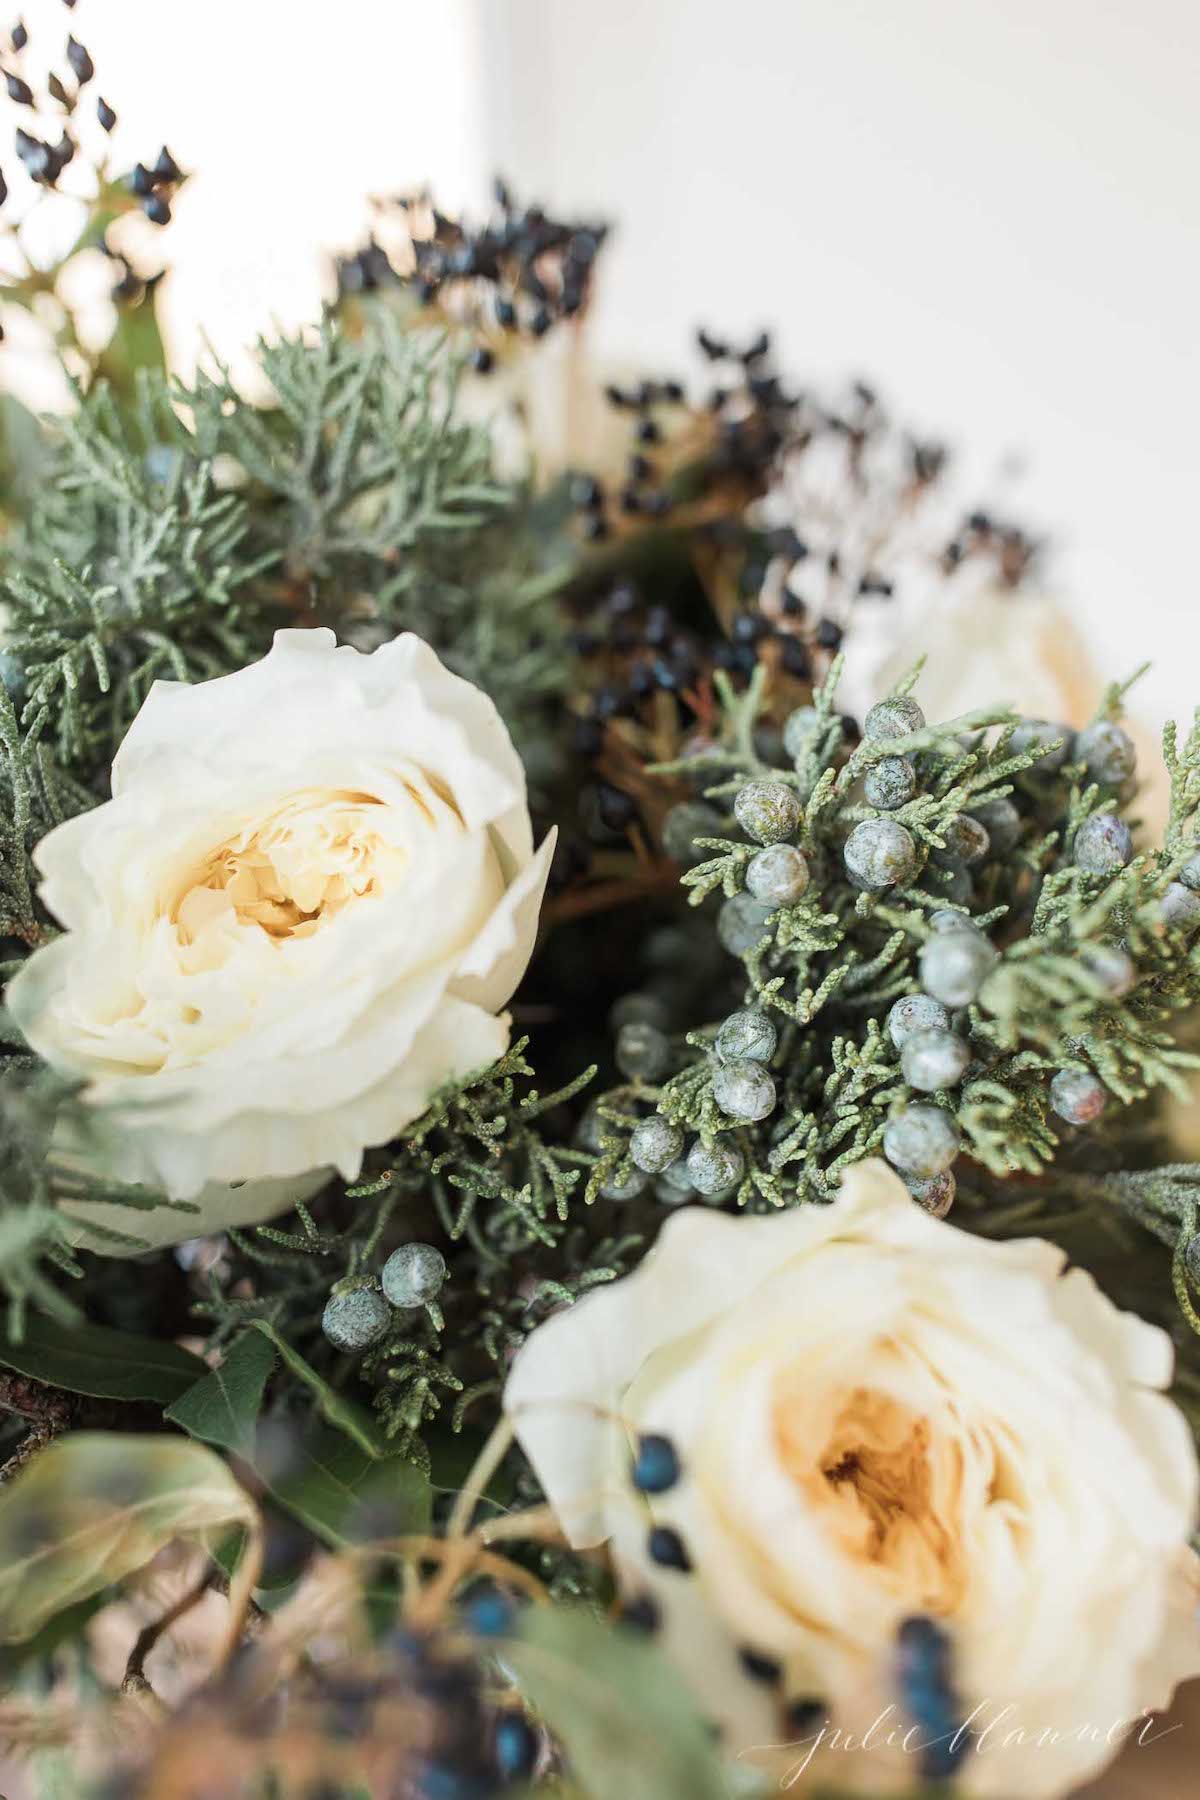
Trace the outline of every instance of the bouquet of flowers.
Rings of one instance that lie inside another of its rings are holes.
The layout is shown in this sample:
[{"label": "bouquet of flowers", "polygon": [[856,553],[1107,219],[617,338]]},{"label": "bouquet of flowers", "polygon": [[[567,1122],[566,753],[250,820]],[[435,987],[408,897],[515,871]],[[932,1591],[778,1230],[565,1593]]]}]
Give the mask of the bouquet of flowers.
[{"label": "bouquet of flowers", "polygon": [[[91,239],[121,259],[112,336],[98,352],[60,331],[76,394],[69,416],[43,424],[6,413],[0,904],[5,990],[0,1187],[0,1625],[3,1735],[41,1794],[459,1798],[511,1792],[669,1800],[779,1791],[1063,1796],[1093,1775],[1197,1672],[1200,1169],[1178,1158],[1164,1099],[1186,1095],[1200,968],[1200,729],[1164,737],[1162,829],[1139,823],[1139,759],[1118,687],[1088,697],[1036,648],[1048,625],[1035,537],[956,494],[945,448],[896,425],[871,389],[801,390],[773,368],[769,341],[699,338],[713,391],[656,372],[602,388],[578,351],[606,231],[498,197],[483,227],[450,220],[423,194],[386,204],[318,328],[261,345],[259,398],[211,368],[185,388],[164,373],[150,277],[107,236],[131,210],[164,224],[181,172],[168,151],[124,177],[96,160]],[[28,173],[52,191],[72,157],[25,132]],[[912,664],[905,647],[931,615],[944,625],[942,667]],[[65,93],[71,120],[95,71],[77,44]]]}]

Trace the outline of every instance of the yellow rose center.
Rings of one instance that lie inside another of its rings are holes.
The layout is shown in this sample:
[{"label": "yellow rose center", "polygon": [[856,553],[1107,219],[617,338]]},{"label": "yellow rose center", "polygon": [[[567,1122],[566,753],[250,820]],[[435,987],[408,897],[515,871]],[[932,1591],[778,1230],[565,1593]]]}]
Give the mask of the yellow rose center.
[{"label": "yellow rose center", "polygon": [[841,1550],[854,1561],[873,1566],[886,1586],[917,1610],[949,1615],[962,1600],[966,1584],[966,1562],[959,1523],[962,1481],[962,1450],[954,1435],[938,1431],[930,1418],[916,1414],[886,1392],[863,1387],[838,1395],[825,1431],[814,1435],[812,1402],[785,1379],[776,1394],[775,1433],[779,1460]]},{"label": "yellow rose center", "polygon": [[[404,850],[381,837],[377,824],[383,803],[369,794],[351,791],[326,791],[293,795],[266,818],[251,825],[212,850],[171,909],[181,946],[198,946],[211,924],[232,915],[240,926],[257,926],[274,941],[308,937],[331,923],[350,903],[373,896],[402,878],[409,860]],[[431,827],[435,822],[421,796],[410,788],[411,801]]]}]

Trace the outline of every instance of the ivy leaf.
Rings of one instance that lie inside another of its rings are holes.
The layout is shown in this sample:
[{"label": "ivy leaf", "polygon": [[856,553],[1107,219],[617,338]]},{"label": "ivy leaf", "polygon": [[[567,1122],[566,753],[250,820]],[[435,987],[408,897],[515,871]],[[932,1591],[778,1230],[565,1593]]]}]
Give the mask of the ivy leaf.
[{"label": "ivy leaf", "polygon": [[219,1367],[207,1373],[168,1407],[164,1416],[198,1439],[246,1458],[252,1458],[256,1428],[266,1384],[275,1362],[275,1349],[260,1332],[247,1330],[234,1341]]},{"label": "ivy leaf", "polygon": [[385,1437],[367,1410],[334,1390],[287,1342],[267,1320],[253,1320],[253,1327],[266,1336],[294,1375],[310,1389],[326,1422],[351,1440],[368,1458],[382,1460],[396,1456],[396,1446]]},{"label": "ivy leaf", "polygon": [[333,1547],[428,1532],[431,1518],[432,1491],[426,1475],[414,1465],[395,1456],[383,1461],[368,1455],[339,1432],[323,1426],[299,1441],[289,1467],[274,1479],[266,1477],[273,1498],[325,1543]]},{"label": "ivy leaf", "polygon": [[[49,1619],[143,1568],[167,1543],[185,1537],[210,1547],[239,1525],[257,1545],[258,1510],[222,1460],[206,1447],[182,1438],[98,1433],[67,1433],[37,1455],[0,1495],[0,1642],[20,1641],[38,1632]],[[257,1553],[241,1558],[246,1588],[253,1581],[260,1561]]]},{"label": "ivy leaf", "polygon": [[69,1392],[98,1398],[171,1404],[208,1371],[202,1360],[168,1341],[147,1338],[91,1324],[65,1324],[32,1313],[27,1318],[22,1342],[0,1341],[0,1365],[20,1374]]},{"label": "ivy leaf", "polygon": [[[346,1544],[426,1532],[430,1524],[432,1493],[428,1480],[417,1467],[400,1459],[394,1444],[380,1438],[367,1414],[336,1393],[269,1328],[245,1330],[234,1342],[219,1367],[205,1375],[168,1408],[165,1416],[194,1437],[240,1456],[254,1468],[275,1501],[327,1545],[337,1548]],[[317,1396],[318,1407],[332,1423],[315,1423],[306,1433],[289,1434],[281,1455],[279,1434],[270,1420],[259,1433],[262,1399],[278,1350]]]},{"label": "ivy leaf", "polygon": [[520,1688],[567,1750],[576,1777],[591,1800],[660,1800],[663,1795],[687,1795],[689,1800],[728,1800],[728,1789],[704,1719],[678,1674],[656,1648],[628,1632],[608,1628],[584,1612],[556,1607],[528,1608],[518,1634],[505,1641],[503,1655]]}]

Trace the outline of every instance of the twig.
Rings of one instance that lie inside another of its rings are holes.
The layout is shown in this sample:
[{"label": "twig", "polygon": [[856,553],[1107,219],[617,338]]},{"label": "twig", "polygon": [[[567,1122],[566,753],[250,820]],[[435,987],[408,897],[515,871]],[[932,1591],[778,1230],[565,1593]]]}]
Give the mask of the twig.
[{"label": "twig", "polygon": [[214,1586],[219,1571],[211,1567],[197,1584],[188,1590],[158,1619],[152,1622],[141,1631],[130,1653],[121,1685],[122,1693],[154,1696],[154,1691],[144,1672],[145,1659],[164,1633],[181,1618],[191,1611]]}]

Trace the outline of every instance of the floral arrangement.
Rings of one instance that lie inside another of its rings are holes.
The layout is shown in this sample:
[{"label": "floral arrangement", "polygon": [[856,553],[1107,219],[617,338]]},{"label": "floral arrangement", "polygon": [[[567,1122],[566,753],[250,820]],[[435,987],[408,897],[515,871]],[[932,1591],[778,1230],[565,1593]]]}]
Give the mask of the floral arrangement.
[{"label": "floral arrangement", "polygon": [[[740,347],[701,332],[713,392],[659,374],[602,387],[578,354],[605,229],[520,207],[501,185],[494,218],[476,230],[417,196],[386,206],[318,328],[259,347],[264,397],[248,398],[219,369],[172,384],[150,333],[129,331],[152,279],[118,295],[113,354],[75,358],[72,413],[22,425],[29,451],[4,493],[0,805],[5,1157],[0,1173],[0,1627],[3,1737],[39,1793],[453,1798],[524,1792],[688,1800],[735,1791],[1065,1796],[1100,1770],[1200,1668],[1198,1597],[1200,1171],[1173,1149],[1164,1098],[1187,1095],[1200,975],[1200,729],[1163,740],[1164,818],[1147,825],[1122,687],[1082,700],[1046,665],[1004,648],[1043,607],[1035,535],[957,496],[946,450],[897,426],[864,384],[824,399],[775,372],[765,335]],[[942,668],[905,665],[905,643],[929,614],[990,619],[986,659],[1027,684],[975,702],[988,672],[951,638]],[[173,160],[97,179],[88,203],[107,221],[117,194],[159,225],[182,175]],[[584,442],[542,451],[563,345]],[[66,113],[95,73],[74,38]],[[29,170],[51,201],[71,156]]]}]

